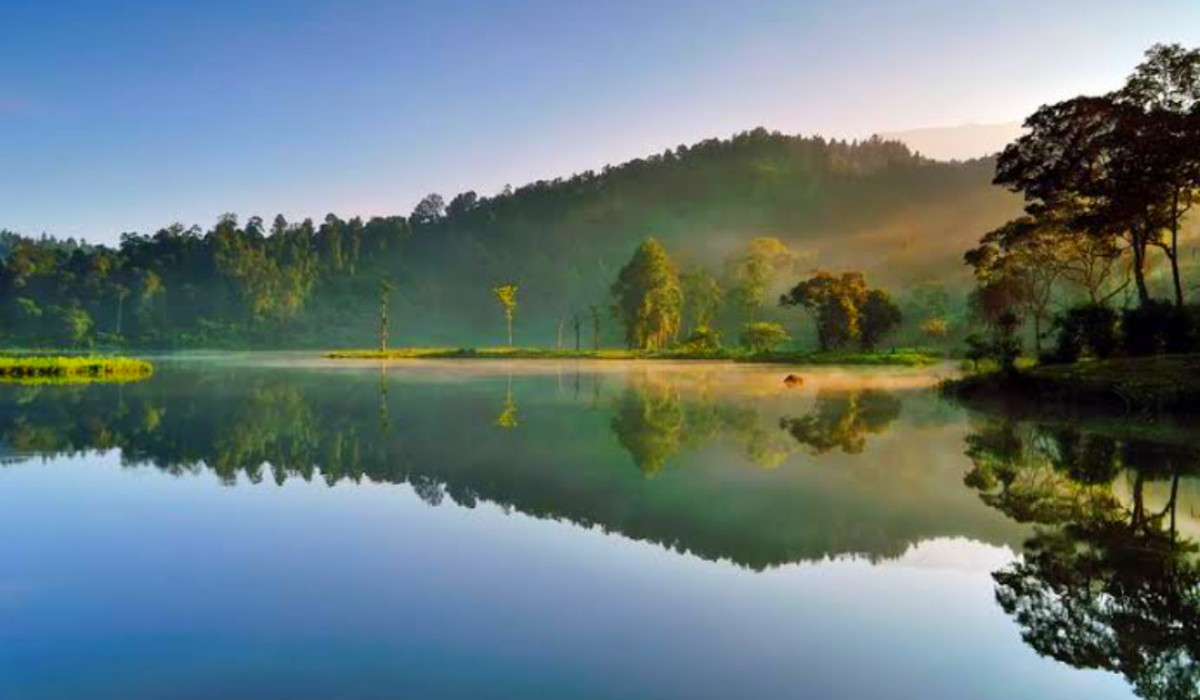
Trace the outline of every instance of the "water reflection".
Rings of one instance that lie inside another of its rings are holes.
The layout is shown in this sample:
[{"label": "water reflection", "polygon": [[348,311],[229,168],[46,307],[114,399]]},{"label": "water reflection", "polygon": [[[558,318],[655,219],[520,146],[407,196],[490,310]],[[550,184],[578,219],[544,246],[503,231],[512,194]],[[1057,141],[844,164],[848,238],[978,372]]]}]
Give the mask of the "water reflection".
[{"label": "water reflection", "polygon": [[1019,623],[1025,641],[1040,653],[1080,668],[1099,668],[1122,674],[1142,698],[1200,698],[1200,563],[1196,541],[1180,532],[1181,483],[1200,469],[1200,449],[1187,435],[1174,442],[1083,431],[1076,426],[1031,424],[993,418],[982,423],[967,439],[972,468],[964,480],[989,505],[1017,521],[1034,523],[1034,534],[1025,542],[1022,559],[994,574],[997,601]]},{"label": "water reflection", "polygon": [[837,449],[848,454],[861,454],[865,449],[866,435],[883,433],[899,417],[902,404],[896,397],[887,391],[876,389],[860,389],[852,391],[822,391],[817,396],[815,409],[805,416],[797,418],[787,417],[781,420],[780,427],[788,432],[798,442],[807,446],[815,456]]},{"label": "water reflection", "polygon": [[776,468],[795,452],[794,444],[775,432],[752,401],[719,393],[709,386],[702,386],[684,394],[688,385],[672,378],[643,373],[630,378],[615,402],[610,428],[617,441],[628,453],[639,470],[647,476],[654,476],[670,462],[686,452],[695,452],[713,444],[728,441],[738,446],[747,464],[763,468]]},{"label": "water reflection", "polygon": [[[851,555],[873,559],[896,557],[918,542],[937,537],[964,537],[998,544],[1019,543],[1022,529],[979,507],[957,481],[961,418],[928,394],[812,383],[812,391],[786,390],[776,374],[723,369],[689,372],[576,373],[574,377],[510,375],[473,376],[450,382],[368,368],[353,372],[230,367],[219,372],[168,367],[147,383],[122,387],[0,388],[0,442],[14,455],[78,454],[94,450],[117,450],[128,467],[151,466],[174,475],[212,472],[227,484],[294,479],[408,484],[425,503],[473,506],[481,499],[537,517],[569,521],[705,558],[727,560],[756,570],[791,562]],[[904,430],[888,433],[904,414],[913,418]],[[931,464],[931,450],[946,457]]]}]

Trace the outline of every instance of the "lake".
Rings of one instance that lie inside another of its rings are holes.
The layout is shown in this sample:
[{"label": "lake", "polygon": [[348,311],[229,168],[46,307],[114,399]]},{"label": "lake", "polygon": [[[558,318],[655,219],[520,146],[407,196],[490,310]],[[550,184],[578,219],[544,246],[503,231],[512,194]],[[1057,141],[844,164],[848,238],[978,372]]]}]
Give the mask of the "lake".
[{"label": "lake", "polygon": [[1198,432],[1182,426],[1119,420],[1037,420],[1000,412],[972,412],[939,398],[932,385],[950,369],[806,368],[803,387],[785,387],[786,367],[704,363],[502,362],[335,363],[292,355],[163,358],[149,381],[112,385],[0,387],[0,697],[16,700],[71,698],[940,698],[1197,697],[1200,628]]}]

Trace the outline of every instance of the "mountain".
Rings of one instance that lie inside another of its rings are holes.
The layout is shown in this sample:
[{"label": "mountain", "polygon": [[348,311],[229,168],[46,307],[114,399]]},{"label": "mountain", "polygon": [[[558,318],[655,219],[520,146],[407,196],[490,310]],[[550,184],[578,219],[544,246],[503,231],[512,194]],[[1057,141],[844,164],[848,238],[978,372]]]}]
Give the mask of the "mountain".
[{"label": "mountain", "polygon": [[533,183],[489,198],[463,192],[446,204],[440,196],[428,196],[409,217],[291,222],[225,217],[209,231],[177,226],[149,235],[126,235],[118,251],[101,247],[75,250],[34,241],[14,247],[0,269],[0,313],[9,342],[70,344],[106,340],[168,346],[309,345],[361,345],[374,343],[381,278],[388,277],[396,289],[391,308],[393,343],[499,343],[501,322],[490,288],[498,283],[518,284],[517,342],[551,343],[562,319],[607,303],[607,289],[640,240],[655,235],[680,263],[706,265],[719,274],[722,259],[754,236],[777,236],[824,270],[862,270],[873,284],[896,289],[931,280],[966,280],[960,254],[984,232],[1020,211],[1018,198],[990,184],[994,163],[988,159],[944,163],[918,156],[902,143],[877,138],[851,143],[754,130],[723,140],[713,139],[595,171]]}]

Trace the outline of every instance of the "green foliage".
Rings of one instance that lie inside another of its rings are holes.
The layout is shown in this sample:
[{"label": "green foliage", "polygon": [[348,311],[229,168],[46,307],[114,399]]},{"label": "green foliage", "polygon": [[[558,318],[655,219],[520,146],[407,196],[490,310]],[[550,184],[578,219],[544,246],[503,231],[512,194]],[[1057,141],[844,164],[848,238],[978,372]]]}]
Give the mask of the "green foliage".
[{"label": "green foliage", "polygon": [[145,378],[152,374],[153,368],[149,362],[138,359],[119,357],[61,356],[0,356],[0,381],[27,383],[68,383],[94,381],[126,381]]},{"label": "green foliage", "polygon": [[682,320],[689,333],[712,328],[724,300],[725,293],[719,282],[702,266],[691,265],[680,276],[681,291],[683,296]]},{"label": "green foliage", "polygon": [[[841,255],[869,245],[873,262],[885,258],[881,246],[900,247],[899,238],[865,243],[861,233],[907,226],[915,200],[939,204],[969,201],[982,217],[1005,215],[1014,207],[1010,197],[987,187],[991,162],[937,163],[921,159],[899,143],[876,140],[854,143],[788,136],[759,129],[724,139],[712,139],[573,177],[540,181],[490,195],[429,196],[408,216],[288,221],[281,217],[224,218],[206,228],[175,226],[123,236],[119,246],[93,247],[52,239],[0,238],[0,343],[25,346],[58,345],[61,334],[46,318],[52,307],[79,307],[93,319],[80,344],[110,341],[149,347],[311,347],[376,345],[378,333],[378,279],[391,278],[405,293],[388,308],[393,322],[403,324],[406,341],[436,345],[485,342],[496,311],[481,295],[484,281],[521,280],[523,336],[541,342],[553,337],[563,312],[606,303],[606,292],[620,267],[649,230],[669,249],[694,253],[696,264],[720,270],[723,252],[748,248],[749,231],[770,231],[789,247],[836,224],[845,231]],[[709,311],[690,307],[681,312],[680,334],[697,328]],[[906,256],[901,276],[931,265],[928,254]],[[707,325],[734,333],[746,318],[717,318]],[[940,231],[955,231],[948,221]]]},{"label": "green foliage", "polygon": [[990,336],[973,334],[967,338],[967,349],[966,358],[978,365],[986,360],[994,361],[1004,375],[1013,375],[1017,370],[1017,361],[1022,352],[1022,345],[1017,332],[1020,320],[1013,314],[1004,314],[993,327]]},{"label": "green foliage", "polygon": [[740,337],[741,344],[752,352],[759,353],[772,351],[782,344],[791,340],[790,336],[780,324],[768,322],[749,322],[744,328]]},{"label": "green foliage", "polygon": [[93,321],[90,315],[80,307],[75,305],[54,306],[49,309],[49,317],[51,325],[51,336],[56,344],[65,347],[73,347],[83,345],[93,325]]},{"label": "green foliage", "polygon": [[1158,300],[1150,300],[1137,307],[1124,310],[1121,318],[1123,351],[1130,356],[1145,356],[1163,353],[1188,353],[1200,350],[1200,315],[1196,307],[1180,307]]},{"label": "green foliage", "polygon": [[881,340],[887,335],[900,326],[903,317],[900,309],[891,299],[887,292],[877,289],[868,292],[860,313],[861,318],[860,343],[862,349],[869,351],[875,350]]},{"label": "green foliage", "polygon": [[[1023,272],[1037,271],[1042,277],[1063,274],[1061,263],[1069,262],[1074,279],[1088,287],[1091,301],[1103,301],[1095,291],[1104,284],[1094,273],[1113,269],[1111,262],[1127,252],[1140,303],[1152,300],[1147,278],[1151,252],[1159,249],[1169,262],[1175,305],[1184,306],[1185,296],[1180,269],[1180,228],[1200,189],[1200,121],[1197,117],[1200,100],[1200,51],[1169,44],[1152,47],[1121,90],[1101,96],[1081,96],[1040,108],[1025,121],[1026,133],[1003,151],[997,162],[996,183],[1023,194],[1027,202],[1027,224],[1043,233],[1053,253],[1048,264],[1019,265]],[[1060,244],[1066,241],[1075,242],[1065,252]]]},{"label": "green foliage", "polygon": [[855,343],[867,351],[875,349],[881,339],[900,325],[903,313],[884,290],[868,290],[864,276],[858,272],[846,272],[839,277],[823,271],[819,271],[809,279],[799,283],[780,299],[781,306],[800,306],[807,310],[816,322],[820,348],[824,351],[839,349]]},{"label": "green foliage", "polygon": [[663,350],[670,344],[679,331],[683,299],[679,277],[674,263],[657,240],[651,238],[644,241],[620,272],[610,291],[615,315],[624,324],[627,346],[632,349],[647,350]]},{"label": "green foliage", "polygon": [[518,287],[513,284],[505,284],[493,288],[493,293],[502,308],[506,324],[508,343],[510,347],[513,345],[513,321],[517,304],[517,297]]},{"label": "green foliage", "polygon": [[782,276],[792,274],[801,257],[789,248],[785,242],[773,237],[758,237],[750,240],[743,249],[726,259],[726,274],[729,280],[729,296],[742,312],[745,318],[752,322],[757,320],[776,281]]},{"label": "green foliage", "polygon": [[902,403],[888,392],[876,389],[848,391],[823,390],[818,393],[815,409],[807,415],[800,417],[786,417],[780,420],[780,427],[785,430],[798,442],[807,446],[813,455],[821,455],[837,449],[846,454],[860,454],[865,450],[867,434],[882,434],[900,416]]},{"label": "green foliage", "polygon": [[692,353],[700,354],[720,351],[722,347],[721,336],[719,332],[707,326],[700,326],[679,346],[678,351],[685,354]]},{"label": "green foliage", "polygon": [[624,392],[618,402],[611,423],[611,429],[624,449],[628,451],[641,471],[648,477],[656,476],[680,447],[685,427],[684,416],[677,391],[669,385],[651,387],[631,387]]},{"label": "green foliage", "polygon": [[1113,355],[1119,346],[1118,316],[1115,310],[1102,304],[1088,304],[1070,308],[1055,319],[1055,327],[1058,334],[1055,349],[1051,360],[1057,362],[1074,362],[1086,355],[1104,360]]}]

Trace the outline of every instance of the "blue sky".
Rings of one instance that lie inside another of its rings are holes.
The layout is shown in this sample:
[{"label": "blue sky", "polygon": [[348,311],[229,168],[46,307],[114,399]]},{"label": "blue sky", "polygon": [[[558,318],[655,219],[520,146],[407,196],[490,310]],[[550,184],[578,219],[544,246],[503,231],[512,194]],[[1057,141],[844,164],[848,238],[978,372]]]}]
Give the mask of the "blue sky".
[{"label": "blue sky", "polygon": [[761,125],[786,132],[848,137],[923,127],[1016,121],[1044,102],[1115,87],[1156,40],[1200,45],[1200,3],[1186,0],[1008,0],[939,0],[814,2],[673,0],[451,0],[406,2],[377,0],[0,1],[0,227],[113,242],[122,230],[148,231],[175,221],[208,225],[221,213],[304,216],[405,213],[428,191],[493,193],[505,185],[562,175]]}]

